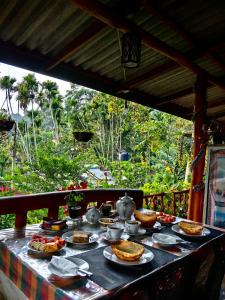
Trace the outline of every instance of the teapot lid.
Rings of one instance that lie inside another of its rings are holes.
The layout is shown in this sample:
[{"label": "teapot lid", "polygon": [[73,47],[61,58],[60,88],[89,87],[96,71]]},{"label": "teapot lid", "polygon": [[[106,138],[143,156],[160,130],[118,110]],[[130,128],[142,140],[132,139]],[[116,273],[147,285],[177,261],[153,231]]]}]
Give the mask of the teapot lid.
[{"label": "teapot lid", "polygon": [[122,200],[133,200],[133,198],[129,197],[127,193],[125,191],[125,196],[119,198]]}]

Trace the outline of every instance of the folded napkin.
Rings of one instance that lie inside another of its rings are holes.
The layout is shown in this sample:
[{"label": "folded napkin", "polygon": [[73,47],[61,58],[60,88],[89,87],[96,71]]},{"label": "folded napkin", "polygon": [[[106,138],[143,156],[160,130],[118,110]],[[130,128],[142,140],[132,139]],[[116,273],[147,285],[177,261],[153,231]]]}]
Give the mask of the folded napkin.
[{"label": "folded napkin", "polygon": [[54,274],[60,276],[74,276],[78,275],[78,271],[80,267],[80,266],[72,262],[67,259],[66,258],[53,256],[50,263],[49,264],[49,270]]}]

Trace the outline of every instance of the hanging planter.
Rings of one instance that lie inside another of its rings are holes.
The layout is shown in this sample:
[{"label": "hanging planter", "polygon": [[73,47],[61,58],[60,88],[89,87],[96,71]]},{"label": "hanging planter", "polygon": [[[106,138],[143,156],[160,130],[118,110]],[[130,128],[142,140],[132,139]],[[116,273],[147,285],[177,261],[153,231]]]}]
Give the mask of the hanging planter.
[{"label": "hanging planter", "polygon": [[8,115],[6,110],[5,109],[1,109],[0,112],[0,131],[10,131],[12,129],[15,122],[13,119],[12,121],[9,115]]},{"label": "hanging planter", "polygon": [[92,139],[93,135],[94,135],[93,132],[87,131],[76,131],[74,132],[73,133],[74,137],[77,141],[82,142],[87,142]]},{"label": "hanging planter", "polygon": [[10,131],[12,129],[15,122],[16,121],[11,120],[4,119],[0,120],[0,131]]}]

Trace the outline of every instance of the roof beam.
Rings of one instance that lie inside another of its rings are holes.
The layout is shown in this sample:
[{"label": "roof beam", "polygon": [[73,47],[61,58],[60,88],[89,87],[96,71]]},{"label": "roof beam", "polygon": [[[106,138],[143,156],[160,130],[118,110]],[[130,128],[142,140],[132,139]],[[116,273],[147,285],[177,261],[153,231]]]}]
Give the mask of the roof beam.
[{"label": "roof beam", "polygon": [[[194,87],[190,87],[188,88],[187,88],[178,92],[171,94],[167,96],[161,98],[157,105],[157,107],[160,107],[166,104],[170,103],[175,100],[179,98],[180,98],[190,95],[194,94]],[[208,82],[207,87],[211,87],[212,85],[213,84],[209,83]]]},{"label": "roof beam", "polygon": [[[145,11],[159,19],[159,20],[174,32],[186,41],[190,46],[194,48],[197,53],[199,52],[201,53],[202,51],[198,46],[192,36],[173,20],[169,17],[163,12],[159,9],[149,0],[139,0],[140,3],[141,1],[143,6],[145,10]],[[225,65],[216,57],[211,53],[210,49],[209,49],[205,51],[203,49],[203,55],[207,57],[210,60],[216,65],[225,71]]]},{"label": "roof beam", "polygon": [[[46,75],[65,80],[81,85],[118,97],[117,92],[120,83],[111,80],[96,73],[86,70],[84,70],[69,63],[61,63],[51,70],[46,69],[50,57],[43,55],[36,51],[30,51],[26,48],[21,46],[16,47],[14,44],[7,42],[0,41],[0,54],[1,62],[23,68]],[[160,99],[159,97],[134,90],[126,94],[121,94],[120,98],[135,102],[149,107],[156,108],[156,104]],[[181,117],[188,119],[189,118],[188,111],[184,110],[180,105],[170,104],[162,108],[162,111]]]},{"label": "roof beam", "polygon": [[48,66],[47,70],[50,70],[69,58],[78,50],[89,42],[93,40],[99,32],[106,28],[106,25],[101,22],[95,21],[93,21],[84,32],[83,32],[68,45],[63,49],[59,52],[52,62]]},{"label": "roof beam", "polygon": [[[179,66],[176,62],[172,61],[169,61],[157,67],[144,73],[139,76],[126,81],[122,86],[122,90],[128,90],[139,84],[141,84],[153,79],[157,77],[158,76],[173,70],[179,67]],[[118,92],[120,92],[119,90]]]},{"label": "roof beam", "polygon": [[98,1],[94,0],[70,0],[82,10],[101,21],[109,26],[117,28],[124,32],[132,31],[137,32],[140,36],[144,44],[148,47],[175,61],[182,66],[189,69],[196,74],[203,74],[207,77],[210,82],[216,85],[225,90],[225,83],[221,82],[215,77],[209,74],[203,69],[192,61],[188,56],[180,52],[152,35],[132,22],[119,16],[118,13],[114,12],[104,5]]}]

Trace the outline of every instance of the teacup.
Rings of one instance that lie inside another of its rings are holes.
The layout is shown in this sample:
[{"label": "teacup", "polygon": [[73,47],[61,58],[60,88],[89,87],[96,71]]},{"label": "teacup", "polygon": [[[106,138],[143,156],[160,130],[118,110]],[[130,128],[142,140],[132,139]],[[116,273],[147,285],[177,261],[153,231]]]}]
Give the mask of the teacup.
[{"label": "teacup", "polygon": [[127,221],[126,221],[125,225],[127,233],[130,234],[128,233],[134,234],[138,233],[138,232],[140,228],[141,222],[140,222],[136,220],[129,220]]},{"label": "teacup", "polygon": [[123,227],[118,224],[112,224],[107,227],[107,238],[111,240],[119,240],[121,237],[124,229],[123,228]]}]

